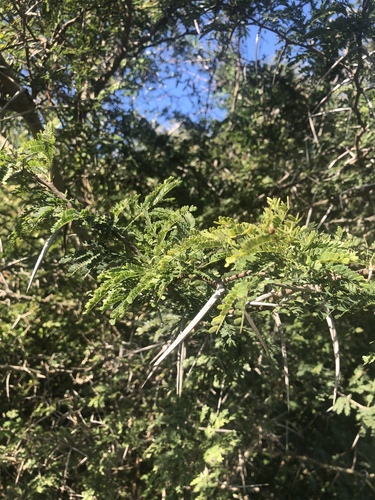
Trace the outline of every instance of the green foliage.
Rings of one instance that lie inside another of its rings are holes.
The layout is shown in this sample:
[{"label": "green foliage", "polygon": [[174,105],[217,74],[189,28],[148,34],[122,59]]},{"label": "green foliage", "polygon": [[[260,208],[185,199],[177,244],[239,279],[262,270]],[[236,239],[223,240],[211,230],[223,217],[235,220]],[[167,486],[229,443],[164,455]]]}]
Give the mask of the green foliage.
[{"label": "green foliage", "polygon": [[[131,222],[127,223],[125,229],[132,235],[134,247],[138,249],[138,254],[122,267],[118,265],[122,258],[114,255],[109,269],[102,272],[98,277],[102,283],[88,303],[89,309],[101,301],[104,309],[110,308],[113,319],[122,318],[135,300],[154,300],[158,303],[167,299],[169,288],[174,285],[170,295],[177,292],[184,303],[192,292],[191,283],[194,279],[211,279],[212,283],[224,281],[229,291],[219,307],[221,314],[213,319],[214,331],[220,328],[229,312],[237,302],[245,306],[247,300],[255,300],[265,287],[274,288],[272,294],[276,296],[289,287],[288,305],[292,308],[294,297],[308,294],[318,304],[323,300],[329,304],[332,311],[346,312],[352,307],[368,307],[373,304],[373,285],[357,272],[358,266],[365,266],[359,241],[347,235],[341,230],[332,236],[321,234],[313,228],[299,225],[299,219],[288,214],[288,206],[278,200],[271,200],[259,224],[239,223],[228,218],[220,219],[216,227],[201,231],[196,230],[191,211],[187,206],[175,211],[150,205],[150,197],[155,197],[155,203],[161,201],[160,189],[167,192],[175,186],[175,181],[166,181],[157,192],[147,197],[144,203],[131,202],[132,211],[129,215]],[[215,270],[231,267],[220,276],[215,276]],[[141,229],[135,227],[141,221]]]},{"label": "green foliage", "polygon": [[[239,343],[238,335],[246,334],[251,338],[252,325],[245,321],[247,311],[274,308],[287,317],[294,318],[311,314],[312,309],[324,319],[328,306],[330,314],[347,312],[370,307],[374,302],[373,282],[365,279],[357,270],[368,263],[368,251],[360,241],[339,228],[334,236],[322,233],[311,226],[302,226],[299,217],[291,216],[289,204],[271,198],[258,223],[246,223],[222,216],[213,228],[198,230],[192,207],[168,208],[174,199],[166,198],[179,182],[170,177],[141,201],[138,195],[117,203],[108,217],[92,214],[89,210],[75,208],[59,197],[49,206],[35,207],[25,215],[23,227],[32,232],[53,222],[52,233],[72,222],[91,229],[92,239],[88,248],[64,257],[63,262],[70,262],[70,276],[80,271],[85,276],[98,272],[99,285],[86,305],[88,312],[101,302],[101,309],[109,311],[112,325],[129,316],[140,314],[145,305],[160,311],[172,307],[174,315],[192,311],[217,284],[223,284],[227,290],[217,308],[218,314],[210,314],[211,327],[203,326],[204,335],[215,334],[218,346],[224,352]],[[190,485],[198,498],[205,498],[215,490],[224,473],[225,457],[233,453],[240,441],[237,434],[228,433],[228,439],[212,440],[216,430],[235,419],[226,409],[218,413],[212,413],[198,463],[201,468],[194,467],[183,481]],[[154,487],[169,469],[167,457],[173,458],[181,445],[179,433],[174,438],[175,428],[173,423],[166,436],[160,434],[145,451],[145,456],[154,462],[153,471],[143,474],[141,479]],[[101,411],[112,390],[104,380],[94,385],[84,404],[88,411]],[[373,414],[370,408],[357,407],[356,416],[363,429],[373,430]],[[350,400],[343,396],[338,398],[334,406],[336,413],[351,416]],[[36,492],[49,491],[55,484],[53,477],[34,484]],[[354,389],[359,394],[373,392],[373,387],[362,380]],[[272,350],[271,361],[278,366],[277,349],[271,348],[273,341],[269,335],[265,341]],[[164,452],[166,457],[158,465],[162,442],[175,443]],[[322,373],[322,362],[306,368],[317,376]],[[49,414],[50,410],[37,407],[33,413],[33,418]],[[9,410],[7,417],[13,419],[19,415]],[[111,233],[115,238],[109,246],[107,238]],[[170,335],[170,329],[166,323],[164,335]],[[46,328],[59,323],[45,322]],[[159,328],[155,323],[156,335],[160,339]],[[208,406],[202,409],[202,416],[209,410]],[[204,373],[206,369],[203,363],[200,369]],[[99,472],[106,468],[99,464]],[[327,388],[330,385],[327,371]],[[167,481],[171,489],[176,487]]]},{"label": "green foliage", "polygon": [[46,181],[50,181],[50,172],[54,155],[55,136],[54,131],[56,127],[56,122],[52,121],[46,125],[45,129],[39,133],[37,138],[23,142],[21,146],[17,149],[3,149],[0,153],[0,177],[4,185],[13,174],[28,172],[36,181],[38,179]]},{"label": "green foliage", "polygon": [[[79,2],[72,0],[36,2],[4,0],[0,7],[0,110],[2,130],[0,160],[0,326],[2,345],[0,360],[0,496],[7,498],[157,498],[177,499],[280,498],[372,498],[374,490],[374,370],[373,337],[374,281],[373,169],[374,161],[373,65],[374,13],[371,2],[214,2],[151,1]],[[280,51],[266,63],[261,54],[267,30],[278,38]],[[176,87],[179,100],[189,98],[189,111],[175,113],[172,90]],[[255,60],[249,60],[249,36],[258,33]],[[223,119],[211,118],[219,104]]]}]

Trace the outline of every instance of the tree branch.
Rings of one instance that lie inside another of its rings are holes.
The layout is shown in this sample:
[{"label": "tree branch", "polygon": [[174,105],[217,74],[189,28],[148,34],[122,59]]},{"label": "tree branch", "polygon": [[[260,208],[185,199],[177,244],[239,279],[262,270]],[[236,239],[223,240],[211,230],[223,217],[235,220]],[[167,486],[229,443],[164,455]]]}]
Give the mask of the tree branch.
[{"label": "tree branch", "polygon": [[7,99],[6,103],[0,112],[0,117],[7,108],[18,113],[25,119],[30,131],[34,137],[43,130],[43,126],[32,99],[25,88],[18,82],[14,73],[10,66],[7,63],[0,52],[0,93],[3,99]]}]

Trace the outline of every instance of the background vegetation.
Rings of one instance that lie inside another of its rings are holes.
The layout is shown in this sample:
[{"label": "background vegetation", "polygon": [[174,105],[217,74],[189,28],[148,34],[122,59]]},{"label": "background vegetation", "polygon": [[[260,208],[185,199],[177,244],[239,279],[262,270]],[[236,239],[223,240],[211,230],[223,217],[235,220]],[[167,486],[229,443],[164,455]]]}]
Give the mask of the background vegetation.
[{"label": "background vegetation", "polygon": [[[5,498],[118,499],[239,499],[375,498],[375,470],[374,285],[371,279],[374,254],[374,66],[375,11],[373,1],[284,1],[206,0],[186,2],[171,0],[61,0],[21,1],[2,0],[0,8],[0,121],[1,125],[0,328],[0,495]],[[256,33],[255,49],[271,33],[279,41],[274,58],[248,57],[249,36]],[[206,304],[201,320],[184,340],[181,333]],[[165,92],[186,104],[153,102]],[[163,351],[176,336],[176,349]]]}]

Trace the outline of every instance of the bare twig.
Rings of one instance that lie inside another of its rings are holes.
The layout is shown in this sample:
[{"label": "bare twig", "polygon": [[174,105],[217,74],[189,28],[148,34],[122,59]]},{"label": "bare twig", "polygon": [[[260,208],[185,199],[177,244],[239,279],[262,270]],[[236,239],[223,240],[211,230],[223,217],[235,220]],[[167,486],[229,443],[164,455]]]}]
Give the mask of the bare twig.
[{"label": "bare twig", "polygon": [[357,471],[351,468],[346,468],[338,466],[325,463],[321,461],[305,455],[301,455],[289,453],[287,454],[282,454],[283,457],[289,458],[295,460],[299,460],[303,462],[311,463],[318,467],[335,472],[337,472],[355,476],[360,478],[367,479],[375,479],[375,473],[368,473],[364,471]]}]

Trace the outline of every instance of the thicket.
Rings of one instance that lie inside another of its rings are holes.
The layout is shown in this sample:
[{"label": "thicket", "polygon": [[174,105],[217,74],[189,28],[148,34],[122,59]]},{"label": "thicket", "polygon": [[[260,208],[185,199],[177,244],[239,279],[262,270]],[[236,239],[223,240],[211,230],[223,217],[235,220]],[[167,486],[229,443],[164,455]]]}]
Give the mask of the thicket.
[{"label": "thicket", "polygon": [[[0,119],[1,127],[0,326],[2,347],[0,353],[0,494],[5,498],[134,499],[373,498],[375,491],[374,279],[374,85],[374,5],[370,2],[208,1],[193,2],[120,0],[105,2],[88,1],[3,1],[0,7]],[[151,99],[157,88],[170,88],[171,83],[182,85],[195,113],[155,106]],[[257,47],[266,33],[273,33],[279,42],[274,58],[246,59],[246,46],[255,28]],[[223,118],[213,117],[220,106]]]}]

